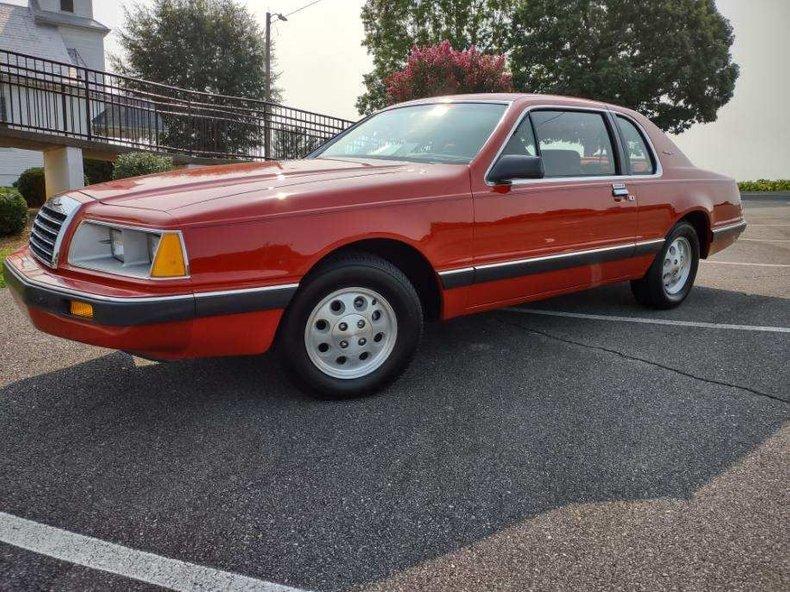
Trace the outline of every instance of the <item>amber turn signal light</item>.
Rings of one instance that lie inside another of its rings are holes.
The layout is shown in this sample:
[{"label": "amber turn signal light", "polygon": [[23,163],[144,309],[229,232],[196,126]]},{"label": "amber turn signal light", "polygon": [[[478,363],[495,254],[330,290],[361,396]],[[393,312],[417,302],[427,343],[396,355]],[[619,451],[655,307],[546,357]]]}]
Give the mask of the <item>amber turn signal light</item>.
[{"label": "amber turn signal light", "polygon": [[93,308],[91,304],[83,302],[72,300],[70,303],[70,311],[71,315],[84,318],[93,319]]},{"label": "amber turn signal light", "polygon": [[151,270],[151,277],[162,278],[170,278],[183,277],[187,275],[187,267],[182,246],[181,240],[179,235],[175,233],[166,233],[161,236]]}]

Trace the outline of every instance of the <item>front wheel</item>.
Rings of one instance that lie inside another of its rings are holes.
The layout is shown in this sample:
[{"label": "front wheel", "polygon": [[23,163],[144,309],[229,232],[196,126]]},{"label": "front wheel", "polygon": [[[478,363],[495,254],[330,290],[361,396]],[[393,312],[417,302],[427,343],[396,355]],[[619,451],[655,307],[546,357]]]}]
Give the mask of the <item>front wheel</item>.
[{"label": "front wheel", "polygon": [[656,257],[647,273],[642,279],[631,282],[632,292],[639,303],[659,309],[667,309],[675,307],[682,303],[691,291],[697,273],[700,257],[699,239],[693,226],[686,222],[681,222],[675,226],[669,234],[660,253]]},{"label": "front wheel", "polygon": [[287,310],[280,329],[278,344],[284,361],[296,383],[305,390],[326,398],[346,398],[367,395],[380,389],[403,372],[414,355],[422,333],[423,317],[420,300],[413,286],[402,272],[388,261],[363,253],[347,255],[325,264],[308,278]]}]

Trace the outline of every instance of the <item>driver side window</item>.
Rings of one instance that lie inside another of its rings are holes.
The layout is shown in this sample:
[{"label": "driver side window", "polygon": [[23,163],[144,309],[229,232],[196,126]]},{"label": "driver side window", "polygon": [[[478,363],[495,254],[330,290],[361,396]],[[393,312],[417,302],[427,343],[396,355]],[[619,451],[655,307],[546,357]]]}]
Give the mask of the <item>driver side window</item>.
[{"label": "driver side window", "polygon": [[502,155],[510,155],[537,156],[536,143],[531,122],[529,116],[525,116],[513,134],[502,152]]}]

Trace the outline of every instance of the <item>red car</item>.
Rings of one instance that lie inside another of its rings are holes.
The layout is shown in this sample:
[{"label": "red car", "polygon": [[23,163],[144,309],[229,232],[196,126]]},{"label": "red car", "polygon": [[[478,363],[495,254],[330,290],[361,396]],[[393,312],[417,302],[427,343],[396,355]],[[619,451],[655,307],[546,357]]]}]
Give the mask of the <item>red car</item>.
[{"label": "red car", "polygon": [[415,353],[425,319],[445,319],[616,282],[630,281],[637,301],[660,309],[679,305],[691,290],[700,260],[732,244],[745,227],[738,188],[732,179],[696,168],[660,129],[638,113],[612,105],[555,96],[506,94],[445,97],[395,105],[358,123],[302,160],[207,167],[106,183],[53,198],[38,212],[29,245],[7,259],[4,274],[16,297],[40,331],[159,360],[261,354],[275,344],[299,385],[326,396],[352,396],[373,392],[400,374]]}]

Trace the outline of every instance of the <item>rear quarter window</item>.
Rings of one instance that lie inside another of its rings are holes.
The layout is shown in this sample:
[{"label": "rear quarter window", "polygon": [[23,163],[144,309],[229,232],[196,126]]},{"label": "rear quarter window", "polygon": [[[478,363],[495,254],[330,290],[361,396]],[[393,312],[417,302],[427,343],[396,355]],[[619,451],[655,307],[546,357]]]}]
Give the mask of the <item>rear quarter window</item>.
[{"label": "rear quarter window", "polygon": [[631,175],[653,175],[656,171],[656,165],[652,154],[642,133],[633,122],[623,116],[617,115],[616,118],[623,142],[623,146],[630,168]]}]

